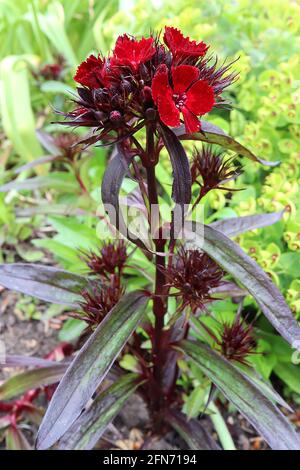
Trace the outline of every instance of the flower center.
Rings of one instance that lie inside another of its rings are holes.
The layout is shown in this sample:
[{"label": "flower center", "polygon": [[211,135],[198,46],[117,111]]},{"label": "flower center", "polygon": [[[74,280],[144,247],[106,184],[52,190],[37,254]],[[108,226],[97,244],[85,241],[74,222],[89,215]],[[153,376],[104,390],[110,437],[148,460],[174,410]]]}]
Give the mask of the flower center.
[{"label": "flower center", "polygon": [[184,105],[187,98],[187,97],[186,93],[178,94],[174,93],[176,94],[173,94],[173,99],[177,108],[181,110]]}]

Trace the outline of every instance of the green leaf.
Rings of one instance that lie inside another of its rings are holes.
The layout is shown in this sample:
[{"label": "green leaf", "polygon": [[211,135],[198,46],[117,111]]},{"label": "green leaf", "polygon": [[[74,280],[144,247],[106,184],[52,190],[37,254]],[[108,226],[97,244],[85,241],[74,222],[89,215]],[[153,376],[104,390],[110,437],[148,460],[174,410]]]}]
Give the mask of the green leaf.
[{"label": "green leaf", "polygon": [[27,161],[29,161],[42,155],[43,153],[35,134],[35,120],[31,105],[30,94],[30,89],[27,66],[27,60],[33,57],[18,55],[9,55],[0,62],[0,107],[1,121],[5,132],[12,143],[17,153]]},{"label": "green leaf", "polygon": [[88,225],[83,223],[75,217],[49,216],[48,219],[58,233],[54,239],[72,248],[76,249],[80,248],[86,250],[94,250],[100,246],[100,240],[96,233],[96,229],[88,226]]},{"label": "green leaf", "polygon": [[124,296],[120,301],[103,320],[81,349],[67,371],[59,385],[51,401],[39,431],[37,439],[37,445],[39,449],[45,449],[53,445],[73,423],[103,380],[120,352],[137,326],[143,315],[148,299],[142,291],[135,291]]},{"label": "green leaf", "polygon": [[274,371],[275,373],[288,387],[299,395],[300,395],[300,369],[299,365],[289,364],[283,363],[279,363],[275,366]]},{"label": "green leaf", "polygon": [[268,443],[272,449],[279,450],[299,450],[300,446],[300,441],[299,437],[289,422],[274,404],[263,394],[259,388],[231,363],[204,344],[184,340],[179,344],[178,348],[187,354],[213,382],[216,386],[225,396],[245,417],[254,427]]},{"label": "green leaf", "polygon": [[4,264],[0,265],[0,284],[5,287],[37,298],[49,302],[69,305],[74,307],[81,298],[79,294],[88,284],[88,280],[84,277],[59,269],[53,267],[34,264],[18,263],[13,264]]},{"label": "green leaf", "polygon": [[59,340],[61,341],[70,342],[74,340],[80,336],[82,332],[86,329],[87,325],[84,321],[77,319],[73,318],[69,318],[64,324],[62,329],[59,332]]},{"label": "green leaf", "polygon": [[108,425],[115,417],[120,412],[128,398],[132,395],[141,382],[136,374],[129,374],[122,377],[102,393],[96,397],[92,404],[73,424],[60,441],[58,448],[61,450],[91,450],[100,438]]},{"label": "green leaf", "polygon": [[19,374],[13,376],[8,379],[0,385],[0,400],[9,400],[26,392],[32,389],[47,385],[53,384],[59,382],[61,378],[67,369],[67,365],[63,363],[57,363],[57,364],[45,367],[41,367],[36,369],[28,370]]},{"label": "green leaf", "polygon": [[22,431],[18,428],[12,425],[7,428],[5,432],[6,442],[6,449],[9,450],[32,450],[31,446],[30,445]]},{"label": "green leaf", "polygon": [[47,188],[56,188],[64,191],[65,193],[70,192],[72,193],[78,191],[78,184],[75,179],[73,175],[63,172],[53,172],[46,176],[38,176],[30,178],[23,180],[17,180],[17,179],[5,184],[0,187],[0,192],[6,192],[12,190],[33,190]]}]

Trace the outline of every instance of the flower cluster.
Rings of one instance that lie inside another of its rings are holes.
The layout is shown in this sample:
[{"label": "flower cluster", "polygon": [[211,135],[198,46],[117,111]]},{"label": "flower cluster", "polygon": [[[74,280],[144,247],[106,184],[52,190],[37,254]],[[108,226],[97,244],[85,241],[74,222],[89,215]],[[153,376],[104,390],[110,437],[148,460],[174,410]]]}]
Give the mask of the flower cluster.
[{"label": "flower cluster", "polygon": [[213,331],[202,322],[201,323],[206,332],[211,336],[221,354],[229,360],[238,362],[248,366],[247,357],[252,354],[255,354],[256,344],[253,334],[253,328],[252,324],[247,324],[245,320],[241,318],[238,314],[233,323],[226,322],[221,324],[220,339],[215,335]]},{"label": "flower cluster", "polygon": [[81,308],[81,312],[76,312],[71,315],[75,318],[78,318],[87,322],[89,326],[93,328],[98,325],[109,312],[118,302],[124,293],[124,289],[121,280],[122,272],[125,266],[128,257],[126,243],[122,240],[115,240],[117,241],[104,243],[98,253],[92,252],[84,252],[82,258],[89,269],[91,274],[95,276],[92,280],[89,287],[85,289],[81,292],[82,300],[79,304]]},{"label": "flower cluster", "polygon": [[168,283],[166,287],[175,288],[178,292],[176,295],[181,298],[180,311],[189,306],[194,314],[199,309],[203,309],[206,303],[214,299],[210,293],[211,289],[219,286],[222,280],[224,273],[220,267],[210,258],[204,253],[198,250],[187,250],[181,248],[175,258],[173,264],[166,269],[165,272]]},{"label": "flower cluster", "polygon": [[72,314],[73,317],[87,322],[90,327],[96,327],[110,311],[118,302],[124,293],[124,290],[116,279],[117,278],[113,278],[111,283],[97,286],[92,284],[89,288],[84,290],[81,294],[84,300],[80,302],[80,305],[82,312]]},{"label": "flower cluster", "polygon": [[100,275],[107,278],[107,276],[116,272],[120,273],[124,267],[128,257],[127,252],[126,243],[122,240],[117,240],[113,243],[107,243],[103,245],[98,253],[92,252],[84,253],[83,257],[85,262],[89,268],[92,274]]},{"label": "flower cluster", "polygon": [[101,139],[110,138],[111,131],[116,131],[118,139],[131,135],[150,121],[157,126],[161,124],[177,128],[183,119],[187,133],[199,131],[201,126],[198,118],[211,111],[213,107],[223,104],[224,100],[221,95],[224,89],[237,77],[228,71],[230,65],[218,67],[217,62],[211,56],[207,57],[208,46],[204,43],[191,40],[183,35],[178,29],[166,26],[163,38],[152,36],[138,40],[125,34],[119,37],[110,56],[106,57],[91,55],[79,65],[74,80],[81,85],[78,89],[78,97],[75,101],[77,106],[74,110],[66,114],[68,125],[92,127],[96,134],[86,141],[89,145]]}]

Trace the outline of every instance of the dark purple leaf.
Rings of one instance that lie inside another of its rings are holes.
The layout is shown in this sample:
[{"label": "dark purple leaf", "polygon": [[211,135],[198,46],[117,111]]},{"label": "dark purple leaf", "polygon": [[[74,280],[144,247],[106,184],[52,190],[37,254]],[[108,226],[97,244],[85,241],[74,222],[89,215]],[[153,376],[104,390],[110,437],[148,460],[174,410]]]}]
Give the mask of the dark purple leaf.
[{"label": "dark purple leaf", "polygon": [[215,125],[201,120],[201,132],[198,133],[186,134],[184,125],[174,129],[174,133],[182,140],[196,140],[209,143],[214,144],[220,145],[226,149],[231,150],[242,156],[246,157],[254,161],[270,167],[276,166],[281,162],[270,162],[259,158],[255,155],[248,149],[231,137],[226,134],[222,129]]},{"label": "dark purple leaf", "polygon": [[293,346],[300,349],[300,327],[286,303],[284,298],[278,289],[273,283],[270,278],[251,257],[245,254],[243,250],[234,242],[217,230],[209,226],[205,226],[204,235],[204,240],[198,239],[198,245],[227,272],[240,282],[255,299],[265,315],[279,333]]},{"label": "dark purple leaf", "polygon": [[148,299],[142,291],[136,291],[125,295],[103,320],[81,349],[69,367],[54,394],[40,428],[37,439],[37,448],[42,449],[49,448],[65,433],[78,417],[95,391],[104,379],[115,360],[142,318]]},{"label": "dark purple leaf", "polygon": [[80,415],[60,441],[58,448],[61,450],[92,450],[109,424],[121,410],[127,400],[141,383],[136,374],[128,374],[123,376],[103,392],[97,396],[89,408]]},{"label": "dark purple leaf", "polygon": [[53,384],[59,382],[67,368],[68,364],[58,362],[53,365],[29,370],[15,375],[3,382],[0,386],[0,400],[9,400],[14,397],[19,396],[28,391],[39,387]]},{"label": "dark purple leaf", "polygon": [[88,281],[85,277],[75,274],[53,267],[34,264],[18,263],[13,264],[4,264],[0,265],[0,285],[12,290],[18,291],[45,301],[60,304],[65,304],[76,308],[77,302],[82,299],[79,294],[82,290],[88,286]]},{"label": "dark purple leaf", "polygon": [[201,424],[201,422],[194,419],[190,419],[182,413],[172,408],[167,415],[167,419],[170,424],[186,442],[192,450],[220,450],[218,445]]},{"label": "dark purple leaf", "polygon": [[37,357],[32,356],[10,355],[6,355],[5,358],[5,362],[0,364],[0,368],[3,367],[45,367],[57,364],[53,361]]},{"label": "dark purple leaf", "polygon": [[44,148],[51,154],[55,156],[60,154],[60,150],[58,146],[55,143],[54,137],[52,135],[45,132],[39,129],[36,132],[38,139]]},{"label": "dark purple leaf", "polygon": [[234,404],[237,408],[274,450],[300,450],[300,439],[295,430],[285,417],[272,401],[257,387],[253,381],[248,379],[247,376],[226,359],[218,354],[206,345],[185,340],[179,344],[178,348],[187,354],[195,363],[211,380],[230,402]]},{"label": "dark purple leaf", "polygon": [[[101,189],[102,202],[103,202],[105,208],[110,216],[111,221],[122,235],[144,250],[149,250],[142,240],[138,239],[135,235],[130,232],[125,223],[121,210],[119,202],[119,194],[124,177],[128,174],[129,169],[132,159],[125,156],[122,152],[119,151],[114,154],[109,163],[104,174]],[[110,214],[113,208],[115,214]]]},{"label": "dark purple leaf", "polygon": [[225,297],[223,296],[230,297],[244,297],[248,294],[246,290],[241,288],[234,283],[232,282],[227,282],[227,281],[217,287],[213,288],[210,290],[210,294],[215,295],[216,298],[220,297],[218,296]]},{"label": "dark purple leaf", "polygon": [[23,171],[33,168],[39,165],[51,162],[58,159],[59,157],[56,155],[46,155],[34,160],[29,162],[25,164],[20,167],[16,168],[14,171],[15,174],[19,174]]},{"label": "dark purple leaf", "polygon": [[172,167],[173,177],[172,197],[175,202],[183,206],[185,204],[189,205],[191,198],[191,175],[189,163],[186,153],[181,143],[176,136],[173,131],[166,126],[161,125],[161,134],[167,150],[169,154]]},{"label": "dark purple leaf", "polygon": [[234,237],[242,233],[252,230],[268,226],[273,224],[277,222],[283,217],[284,211],[280,211],[282,212],[278,212],[239,217],[230,218],[219,220],[210,224],[209,225],[229,237]]}]

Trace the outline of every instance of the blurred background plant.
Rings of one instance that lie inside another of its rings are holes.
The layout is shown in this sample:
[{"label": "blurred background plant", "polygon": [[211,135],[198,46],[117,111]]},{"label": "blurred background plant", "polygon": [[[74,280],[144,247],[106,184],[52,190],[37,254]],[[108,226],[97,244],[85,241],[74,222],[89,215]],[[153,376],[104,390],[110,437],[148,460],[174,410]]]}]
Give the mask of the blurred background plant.
[{"label": "blurred background plant", "polygon": [[[240,58],[234,66],[241,76],[231,89],[232,109],[216,111],[210,121],[220,126],[263,158],[282,162],[276,169],[267,170],[251,162],[244,163],[243,172],[237,183],[230,181],[230,188],[248,188],[234,193],[212,191],[203,199],[206,222],[237,216],[285,210],[284,218],[273,226],[247,233],[239,237],[239,244],[267,271],[283,292],[296,318],[300,319],[300,229],[299,206],[300,122],[300,3],[295,0],[216,0],[212,2],[201,0],[113,0],[109,2],[102,0],[0,0],[0,141],[1,145],[0,162],[0,232],[1,260],[7,262],[22,260],[55,262],[72,271],[79,272],[85,268],[77,249],[95,249],[99,243],[97,233],[106,229],[100,202],[100,184],[108,156],[105,147],[93,147],[79,157],[65,156],[61,137],[59,147],[57,137],[63,132],[61,127],[50,123],[55,120],[54,109],[66,110],[74,92],[73,75],[77,66],[89,53],[107,52],[118,35],[125,32],[139,36],[152,31],[160,31],[164,25],[178,26],[186,35],[210,43],[222,61]],[[266,380],[274,374],[284,383],[286,395],[300,403],[300,369],[291,363],[291,351],[288,345],[277,336],[266,321],[259,318],[257,324],[264,336],[259,345],[262,354],[251,357]],[[187,413],[194,416],[203,411],[206,389],[197,387],[197,376],[192,368],[184,366],[183,379],[193,382],[196,391],[187,396]],[[27,320],[44,321],[35,303],[19,301],[17,308],[23,312]],[[71,340],[82,331],[77,319],[67,320],[60,334],[61,338]],[[232,320],[235,306],[227,299],[213,311],[219,321],[225,316]],[[134,252],[133,261],[151,276],[152,266]],[[158,166],[158,178],[168,183],[168,163]],[[257,307],[247,297],[243,305],[250,315],[257,315]],[[122,188],[125,195],[135,190],[135,183],[127,180]],[[144,285],[145,278],[130,277],[131,288]],[[83,133],[76,130],[75,135]]]}]

